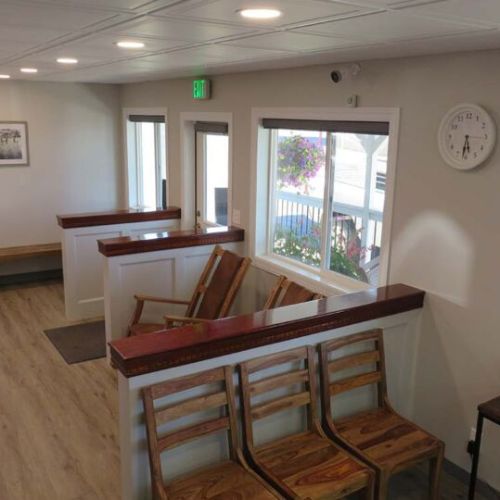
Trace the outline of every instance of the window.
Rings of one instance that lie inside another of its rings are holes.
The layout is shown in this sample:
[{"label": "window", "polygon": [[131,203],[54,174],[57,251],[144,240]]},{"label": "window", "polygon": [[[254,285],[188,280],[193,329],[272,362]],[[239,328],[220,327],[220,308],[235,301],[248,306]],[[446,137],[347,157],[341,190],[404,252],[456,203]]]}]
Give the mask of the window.
[{"label": "window", "polygon": [[270,190],[268,252],[296,261],[325,273],[335,272],[356,280],[374,285],[379,283],[380,260],[389,139],[388,135],[389,125],[385,122],[331,122],[300,120],[263,119],[263,125],[270,130]]},{"label": "window", "polygon": [[228,125],[224,123],[204,122],[195,122],[196,140],[196,211],[198,224],[213,226],[214,225],[227,225],[228,221],[229,154]]},{"label": "window", "polygon": [[148,208],[154,208],[166,205],[166,152],[165,129],[165,117],[161,115],[134,115],[128,115],[127,126],[128,166],[129,205],[133,207]]}]

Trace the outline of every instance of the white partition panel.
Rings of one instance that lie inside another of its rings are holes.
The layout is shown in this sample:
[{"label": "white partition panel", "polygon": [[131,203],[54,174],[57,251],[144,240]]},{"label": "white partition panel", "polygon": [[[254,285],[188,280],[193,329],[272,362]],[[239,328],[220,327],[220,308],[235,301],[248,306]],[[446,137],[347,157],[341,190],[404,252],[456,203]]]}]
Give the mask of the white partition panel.
[{"label": "white partition panel", "polygon": [[[375,328],[383,328],[386,351],[389,396],[395,408],[406,417],[411,418],[413,413],[415,356],[417,341],[417,330],[419,310],[412,311],[332,330],[322,332],[287,341],[182,366],[130,378],[126,378],[119,372],[120,428],[120,436],[122,479],[122,500],[135,500],[151,498],[149,468],[141,391],[143,387],[167,380],[221,366],[234,365],[242,361],[306,345],[315,345],[331,339]],[[196,441],[173,450],[166,457],[168,478],[224,458],[225,450],[221,439],[213,436],[201,442]],[[300,421],[300,416],[295,415],[285,416],[278,414],[269,418],[263,419],[256,438],[263,441],[274,439],[281,435],[293,432]],[[362,390],[355,395],[346,394],[343,404],[344,410],[354,411],[367,403],[369,396]],[[286,308],[282,311],[286,320]]]},{"label": "white partition panel", "polygon": [[[132,254],[110,257],[102,257],[104,262],[104,285],[106,336],[107,342],[127,335],[127,328],[135,307],[134,294],[154,295],[169,298],[190,300],[192,294],[202,271],[215,245],[203,245],[199,246]],[[163,315],[167,313],[182,314],[186,306],[171,306],[163,304],[145,304],[142,320],[161,323]],[[223,248],[242,254],[243,244],[238,242],[221,244]]]},{"label": "white partition panel", "polygon": [[178,220],[157,220],[153,221],[128,223],[63,229],[62,233],[63,269],[64,278],[65,312],[68,319],[75,320],[104,316],[103,269],[101,256],[98,251],[97,240],[132,235],[176,229],[180,226]]}]

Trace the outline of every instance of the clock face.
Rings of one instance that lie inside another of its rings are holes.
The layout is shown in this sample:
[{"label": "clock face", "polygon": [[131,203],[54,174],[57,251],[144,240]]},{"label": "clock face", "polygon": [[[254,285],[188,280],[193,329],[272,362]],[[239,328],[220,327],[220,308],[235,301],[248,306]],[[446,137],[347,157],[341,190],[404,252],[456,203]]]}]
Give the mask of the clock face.
[{"label": "clock face", "polygon": [[478,166],[488,158],[494,147],[496,139],[496,132],[494,122],[485,110],[477,105],[469,104],[460,104],[449,111],[442,120],[438,136],[439,149],[444,160],[450,165],[459,169],[471,169]]}]

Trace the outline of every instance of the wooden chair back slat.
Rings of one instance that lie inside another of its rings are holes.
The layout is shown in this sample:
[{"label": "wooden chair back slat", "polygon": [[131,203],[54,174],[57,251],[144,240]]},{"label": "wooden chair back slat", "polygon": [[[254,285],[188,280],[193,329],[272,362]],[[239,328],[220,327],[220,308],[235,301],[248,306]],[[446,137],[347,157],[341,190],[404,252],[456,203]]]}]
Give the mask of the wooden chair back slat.
[{"label": "wooden chair back slat", "polygon": [[201,437],[217,432],[228,429],[229,427],[229,417],[223,417],[207,421],[184,428],[171,433],[168,433],[158,440],[158,446],[160,453],[168,449],[172,448]]},{"label": "wooden chair back slat", "polygon": [[330,362],[328,366],[330,373],[341,371],[347,369],[361,366],[366,364],[370,364],[377,363],[380,359],[380,353],[377,351],[371,351],[342,357]]},{"label": "wooden chair back slat", "polygon": [[[241,397],[243,410],[244,434],[247,445],[252,448],[254,443],[253,434],[253,422],[282,411],[306,406],[308,427],[311,431],[316,424],[316,391],[313,347],[308,346],[244,362],[239,365]],[[252,404],[252,397],[278,389],[290,387],[298,384],[304,386],[300,391],[284,396],[277,397],[258,404]],[[251,382],[250,375],[269,368],[295,362],[305,365],[298,368],[292,367],[286,372],[264,378]]]},{"label": "wooden chair back slat", "polygon": [[309,404],[311,401],[309,391],[283,397],[274,400],[270,402],[254,406],[251,411],[252,420],[258,420],[284,410],[295,408]]},{"label": "wooden chair back slat", "polygon": [[216,246],[201,276],[185,316],[204,319],[217,319],[226,316],[235,299],[236,294],[247,271],[251,261],[249,258],[242,257],[232,252]]},{"label": "wooden chair back slat", "polygon": [[[383,339],[383,333],[381,329],[376,329],[365,332],[355,334],[323,343],[320,347],[320,363],[322,383],[322,402],[324,409],[325,418],[330,418],[331,412],[331,397],[366,385],[377,384],[378,407],[384,407],[387,402],[387,393]],[[355,368],[370,364],[375,366],[375,370],[351,376],[338,380],[330,381],[330,375],[346,369]],[[370,346],[368,350],[330,360],[330,354],[346,347],[364,343],[373,343],[375,347]]]},{"label": "wooden chair back slat", "polygon": [[295,372],[278,375],[255,382],[250,385],[250,392],[252,396],[267,392],[282,387],[307,382],[308,378],[308,370],[300,370]]},{"label": "wooden chair back slat", "polygon": [[156,412],[156,421],[157,425],[180,418],[187,415],[200,411],[212,409],[223,406],[227,404],[227,396],[225,391],[184,400],[182,403],[171,405],[161,410]]},{"label": "wooden chair back slat", "polygon": [[354,389],[375,383],[379,383],[381,381],[382,377],[381,373],[377,371],[346,378],[331,383],[330,388],[330,395],[337,395],[341,393],[349,391]]},{"label": "wooden chair back slat", "polygon": [[282,364],[305,359],[306,353],[306,348],[304,347],[295,349],[284,352],[258,358],[247,361],[239,365],[245,367],[249,374]]},{"label": "wooden chair back slat", "polygon": [[291,305],[293,305],[321,298],[324,297],[288,279],[284,276],[279,276],[268,297],[264,306],[264,310]]},{"label": "wooden chair back slat", "polygon": [[225,373],[224,368],[221,367],[201,373],[186,376],[156,384],[147,388],[147,392],[150,392],[152,399],[158,399],[168,395],[180,392],[202,385],[223,381],[225,378]]}]

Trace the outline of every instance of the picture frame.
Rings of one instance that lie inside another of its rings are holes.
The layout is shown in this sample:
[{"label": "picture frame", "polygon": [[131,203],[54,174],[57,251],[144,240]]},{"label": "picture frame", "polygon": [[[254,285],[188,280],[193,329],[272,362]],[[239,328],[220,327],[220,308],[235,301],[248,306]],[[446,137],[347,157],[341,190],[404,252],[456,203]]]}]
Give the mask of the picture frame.
[{"label": "picture frame", "polygon": [[28,124],[24,121],[4,121],[0,120],[0,167],[5,166],[29,166]]}]

